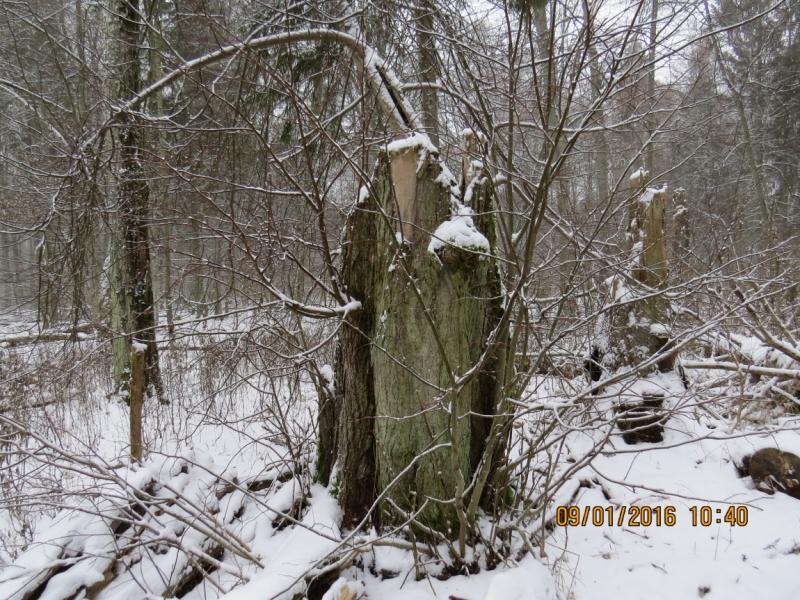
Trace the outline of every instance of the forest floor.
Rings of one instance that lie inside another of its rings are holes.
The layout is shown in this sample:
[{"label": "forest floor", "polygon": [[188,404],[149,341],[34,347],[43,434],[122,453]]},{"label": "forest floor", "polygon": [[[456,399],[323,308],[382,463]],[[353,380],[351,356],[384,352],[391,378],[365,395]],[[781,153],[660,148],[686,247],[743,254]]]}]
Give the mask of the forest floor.
[{"label": "forest floor", "polygon": [[[258,394],[250,393],[223,403],[196,403],[188,393],[185,402],[154,408],[147,424],[151,452],[142,466],[129,467],[124,459],[127,436],[127,406],[103,393],[87,394],[74,410],[52,412],[64,427],[59,443],[32,438],[27,447],[45,457],[39,471],[57,472],[66,509],[28,513],[27,531],[20,532],[20,521],[6,502],[0,509],[0,526],[6,546],[0,571],[0,598],[27,600],[129,600],[180,597],[195,600],[224,597],[228,600],[290,599],[304,596],[308,572],[325,567],[325,559],[348,545],[365,544],[363,551],[324,598],[334,600],[344,584],[371,600],[549,600],[750,599],[793,600],[800,597],[800,501],[783,494],[767,495],[736,470],[744,457],[765,446],[800,454],[797,416],[782,417],[770,423],[717,419],[714,410],[705,410],[676,374],[656,374],[625,388],[609,388],[596,400],[595,413],[611,415],[613,398],[650,390],[663,392],[672,411],[661,442],[630,445],[596,427],[574,427],[565,438],[561,467],[566,468],[602,443],[602,451],[555,493],[548,516],[552,520],[559,505],[574,505],[585,524],[557,526],[547,535],[544,555],[527,553],[518,539],[507,561],[494,569],[438,580],[436,560],[428,560],[428,574],[418,578],[413,552],[381,543],[374,531],[357,539],[339,530],[340,511],[335,498],[308,476],[291,472],[288,465],[313,462],[313,423],[303,405],[289,406],[281,428],[261,421]],[[559,388],[554,380],[539,378],[526,402],[552,404]],[[632,507],[648,507],[654,521],[648,526],[630,520]],[[664,522],[671,506],[675,525]],[[533,538],[541,522],[528,524]],[[291,439],[304,439],[305,445],[292,445]]]}]

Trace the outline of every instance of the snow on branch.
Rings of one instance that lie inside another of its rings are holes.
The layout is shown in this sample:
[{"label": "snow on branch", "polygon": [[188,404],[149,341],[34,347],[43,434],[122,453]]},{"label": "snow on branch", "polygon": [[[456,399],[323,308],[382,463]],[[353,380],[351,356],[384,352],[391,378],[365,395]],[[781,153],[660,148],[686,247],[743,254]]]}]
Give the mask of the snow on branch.
[{"label": "snow on branch", "polygon": [[299,314],[310,318],[321,319],[341,317],[345,317],[351,312],[360,310],[362,306],[361,302],[351,299],[343,305],[334,307],[328,307],[319,305],[307,304],[298,301],[284,294],[267,280],[265,283],[268,290],[272,294],[288,309]]},{"label": "snow on branch", "polygon": [[171,83],[193,71],[226,59],[245,51],[262,50],[267,48],[301,42],[320,42],[324,41],[338,43],[353,50],[355,62],[362,67],[368,83],[378,97],[379,103],[389,119],[394,130],[399,131],[418,128],[418,117],[403,95],[402,84],[392,70],[374,49],[356,36],[330,28],[309,28],[290,31],[258,37],[223,46],[217,50],[182,63],[169,73],[146,87],[121,106],[116,107],[118,114],[134,110],[151,96]]},{"label": "snow on branch", "polygon": [[800,380],[800,370],[765,367],[753,365],[738,364],[731,362],[709,361],[682,361],[681,366],[686,369],[715,369],[752,374],[754,375],[771,376],[782,378]]}]

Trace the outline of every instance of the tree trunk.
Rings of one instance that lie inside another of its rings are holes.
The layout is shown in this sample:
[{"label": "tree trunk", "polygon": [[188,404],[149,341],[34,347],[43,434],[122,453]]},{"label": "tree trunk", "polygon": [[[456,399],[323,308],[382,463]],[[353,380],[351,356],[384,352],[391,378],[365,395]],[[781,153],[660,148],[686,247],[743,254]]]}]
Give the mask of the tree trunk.
[{"label": "tree trunk", "polygon": [[647,77],[647,87],[648,101],[651,106],[651,111],[649,109],[646,123],[648,136],[648,141],[645,153],[645,168],[652,176],[656,174],[655,163],[655,144],[653,138],[657,128],[655,84],[656,58],[657,26],[659,7],[659,0],[652,0],[650,13],[649,36],[649,46],[648,59],[651,64],[649,67]]},{"label": "tree trunk", "polygon": [[[500,282],[494,259],[461,247],[446,244],[435,253],[429,250],[430,233],[451,216],[451,193],[457,189],[437,158],[422,144],[381,154],[370,196],[355,208],[349,222],[343,260],[343,282],[349,296],[362,302],[362,310],[349,316],[340,338],[336,385],[339,421],[338,462],[341,467],[337,483],[347,525],[362,519],[381,493],[377,522],[386,525],[403,523],[417,511],[416,522],[446,536],[463,540],[466,529],[463,492],[483,455],[494,405],[493,361],[485,361],[483,372],[457,386],[453,382],[474,366],[486,349],[486,338],[499,317]],[[491,250],[495,245],[492,186],[481,170],[468,184],[464,204],[474,209],[473,226],[484,235]]]},{"label": "tree trunk", "polygon": [[[374,197],[371,193],[364,203],[357,205],[348,220],[346,235],[347,240],[343,250],[342,282],[348,296],[362,301],[362,308],[348,316],[340,334],[335,375],[335,402],[322,407],[320,414],[320,455],[327,461],[338,452],[339,473],[335,484],[340,486],[340,500],[344,513],[345,523],[351,524],[365,517],[376,496],[376,463],[374,438],[375,396],[371,343],[374,335],[376,316],[375,300],[380,291],[381,275],[389,265],[377,244],[378,208]],[[323,482],[332,464],[323,463],[321,473]]]},{"label": "tree trunk", "polygon": [[[627,283],[616,277],[612,283],[611,298],[625,302],[610,310],[610,353],[605,360],[615,366],[632,366],[650,358],[669,344],[668,323],[669,304],[663,294],[655,293],[665,285],[667,274],[667,266],[665,232],[665,220],[667,193],[666,189],[646,188],[648,173],[640,171],[631,177],[631,188],[633,196],[628,209],[628,239],[630,243],[630,275],[633,280],[644,285],[642,290],[632,290],[633,295],[643,292],[643,297],[633,302],[626,302],[632,298],[623,288]],[[661,371],[672,370],[673,358],[661,360],[658,366]]]},{"label": "tree trunk", "polygon": [[[145,366],[145,390],[153,389],[161,399],[162,393],[154,328],[156,324],[152,283],[148,218],[149,206],[149,190],[141,162],[144,134],[140,118],[130,111],[119,116],[117,129],[121,156],[119,175],[119,212],[112,269],[112,326],[116,334],[114,342],[115,374],[118,384],[125,385],[125,373],[131,342],[138,341],[146,345]],[[139,51],[142,40],[141,15],[137,0],[121,0],[118,5],[119,23],[118,38],[119,76],[119,99],[124,101],[136,94],[142,86]]]},{"label": "tree trunk", "polygon": [[[605,205],[609,198],[608,179],[608,147],[606,143],[605,134],[602,128],[605,120],[603,110],[597,112],[595,123],[599,126],[598,132],[594,134],[595,160],[595,168],[597,187],[598,205]],[[599,98],[603,85],[603,78],[601,67],[598,63],[596,48],[592,45],[589,49],[592,89],[591,96],[593,102]]]},{"label": "tree trunk", "polygon": [[[419,81],[424,84],[436,84],[437,55],[433,30],[434,20],[434,10],[433,3],[429,0],[418,0],[414,13],[417,34]],[[421,109],[422,125],[433,143],[438,147],[439,141],[439,118],[438,93],[436,89],[431,87],[423,87],[421,91]]]},{"label": "tree trunk", "polygon": [[[148,24],[147,30],[149,49],[148,55],[149,61],[149,84],[159,80],[163,74],[161,54],[163,45],[162,26],[160,18],[162,0],[151,0],[147,6],[148,12],[147,16]],[[171,262],[172,226],[168,219],[162,219],[164,223],[161,228],[164,241],[162,254],[163,268],[163,299],[168,336],[171,351],[175,351],[175,344],[173,310]],[[166,178],[159,177],[160,182],[156,184],[155,191],[158,205],[163,214],[169,214],[169,186],[166,182]],[[157,90],[150,101],[150,109],[159,119],[164,113],[164,99],[163,90]],[[166,143],[164,133],[160,128],[155,131],[155,141],[156,153],[161,164],[164,160],[166,155]]]}]

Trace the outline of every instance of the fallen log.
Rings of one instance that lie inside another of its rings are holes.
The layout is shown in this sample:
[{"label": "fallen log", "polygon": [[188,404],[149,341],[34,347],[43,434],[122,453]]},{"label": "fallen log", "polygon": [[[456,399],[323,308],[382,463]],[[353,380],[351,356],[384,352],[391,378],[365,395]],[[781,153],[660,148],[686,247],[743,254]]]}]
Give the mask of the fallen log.
[{"label": "fallen log", "polygon": [[716,369],[749,374],[800,380],[800,370],[775,368],[733,363],[729,362],[703,361],[681,361],[681,366],[685,369]]},{"label": "fallen log", "polygon": [[0,346],[5,347],[13,347],[41,343],[60,341],[83,341],[95,339],[93,326],[86,324],[70,330],[62,331],[45,331],[37,333],[23,333],[0,336]]}]

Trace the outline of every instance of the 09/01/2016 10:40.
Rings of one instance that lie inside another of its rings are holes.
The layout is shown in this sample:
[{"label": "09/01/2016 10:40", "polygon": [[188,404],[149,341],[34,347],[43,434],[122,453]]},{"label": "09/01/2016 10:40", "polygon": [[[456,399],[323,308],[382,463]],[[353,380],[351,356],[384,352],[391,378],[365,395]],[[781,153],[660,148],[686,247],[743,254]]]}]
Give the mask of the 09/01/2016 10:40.
[{"label": "09/01/2016 10:40", "polygon": [[[610,506],[585,506],[582,512],[578,506],[559,506],[556,510],[556,526],[622,526],[637,527],[660,526],[673,527],[677,522],[675,506],[628,506],[622,505],[618,507]],[[689,508],[693,526],[707,527],[716,524],[726,523],[732,526],[746,526],[748,522],[748,506],[729,506],[723,516],[721,508],[713,509],[708,505],[699,507],[695,506]]]}]

